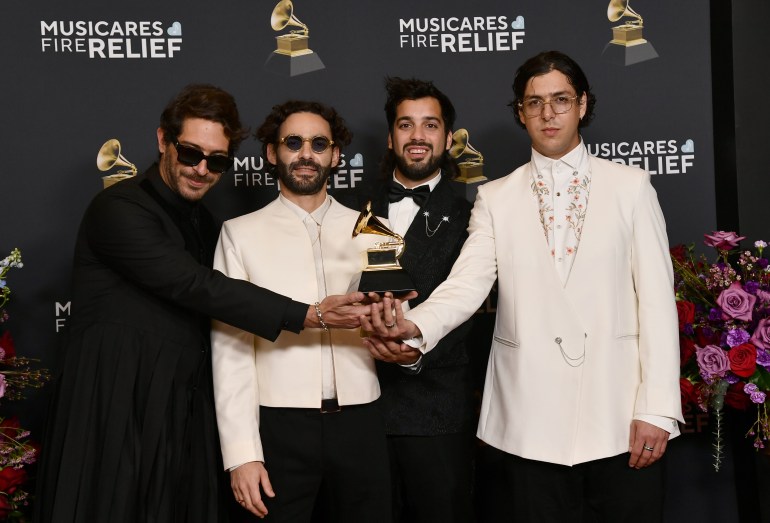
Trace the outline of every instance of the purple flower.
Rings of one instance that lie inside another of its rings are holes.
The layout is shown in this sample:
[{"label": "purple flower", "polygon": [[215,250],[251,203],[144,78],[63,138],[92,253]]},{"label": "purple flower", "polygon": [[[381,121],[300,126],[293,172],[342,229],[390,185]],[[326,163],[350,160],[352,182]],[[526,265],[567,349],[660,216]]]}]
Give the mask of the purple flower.
[{"label": "purple flower", "polygon": [[757,260],[757,264],[760,268],[765,269],[768,265],[768,260],[765,258],[760,258]]},{"label": "purple flower", "polygon": [[755,281],[747,281],[744,286],[745,291],[750,294],[755,294],[759,287],[759,283]]},{"label": "purple flower", "polygon": [[731,385],[739,382],[740,378],[734,374],[732,373],[728,373],[725,378],[725,381],[727,381],[727,383]]},{"label": "purple flower", "polygon": [[708,345],[704,347],[696,347],[696,359],[702,375],[707,378],[719,377],[723,377],[730,367],[729,360],[724,350],[715,345]]},{"label": "purple flower", "polygon": [[722,310],[718,308],[711,308],[709,312],[709,320],[712,321],[718,321],[722,320]]},{"label": "purple flower", "polygon": [[763,404],[766,398],[766,394],[765,393],[760,391],[757,391],[750,394],[751,401],[756,404]]},{"label": "purple flower", "polygon": [[759,390],[756,384],[752,383],[746,383],[743,388],[744,392],[748,394],[750,394]]},{"label": "purple flower", "polygon": [[756,357],[757,364],[762,366],[766,369],[770,370],[770,352],[766,350],[757,348],[757,353],[757,359]]},{"label": "purple flower", "polygon": [[0,373],[0,398],[4,397],[6,390],[6,383],[4,374]]},{"label": "purple flower", "polygon": [[759,288],[756,292],[757,297],[764,303],[770,303],[770,292],[765,291]]},{"label": "purple flower", "polygon": [[710,235],[704,235],[704,243],[705,245],[714,247],[719,250],[730,250],[738,246],[739,242],[746,237],[738,236],[735,232],[715,231]]},{"label": "purple flower", "polygon": [[749,341],[750,336],[748,332],[743,329],[732,329],[727,333],[726,340],[728,346],[733,347],[743,344]]},{"label": "purple flower", "polygon": [[717,299],[717,303],[721,308],[723,312],[723,319],[733,318],[738,320],[747,321],[751,321],[752,315],[752,309],[758,297],[746,293],[739,282],[734,282],[727,288],[722,291]]},{"label": "purple flower", "polygon": [[749,341],[755,346],[762,349],[770,349],[770,319],[766,318],[762,318],[758,323]]}]

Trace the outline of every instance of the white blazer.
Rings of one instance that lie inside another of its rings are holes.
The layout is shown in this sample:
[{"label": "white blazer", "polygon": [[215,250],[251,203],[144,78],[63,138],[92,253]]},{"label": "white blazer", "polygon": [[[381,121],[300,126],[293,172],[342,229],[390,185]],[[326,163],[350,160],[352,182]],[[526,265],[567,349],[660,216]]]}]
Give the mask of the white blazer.
[{"label": "white blazer", "polygon": [[630,424],[635,415],[659,415],[682,421],[678,376],[679,372],[678,328],[672,272],[664,220],[647,172],[590,156],[591,187],[581,240],[566,284],[559,278],[540,222],[538,204],[530,188],[530,163],[507,176],[480,186],[469,226],[469,237],[446,282],[437,288],[427,301],[406,314],[421,330],[429,351],[441,337],[477,310],[497,277],[498,283],[497,313],[477,436],[492,446],[524,458],[569,465],[620,454],[628,450]]},{"label": "white blazer", "polygon": [[[251,461],[264,461],[259,431],[259,406],[307,408],[320,408],[322,387],[321,329],[305,329],[299,334],[283,331],[274,343],[221,322],[214,321],[212,331],[212,357],[215,401],[221,446],[225,468]],[[314,303],[319,297],[313,250],[305,225],[293,211],[277,199],[262,209],[224,223],[215,255],[214,268],[231,277],[246,280],[301,302]],[[327,294],[346,294],[352,280],[363,269],[363,254],[378,238],[373,235],[361,235],[351,238],[358,214],[333,200],[320,229]],[[341,405],[370,403],[379,397],[380,391],[372,358],[362,344],[358,329],[343,330],[331,330],[338,400]]]}]

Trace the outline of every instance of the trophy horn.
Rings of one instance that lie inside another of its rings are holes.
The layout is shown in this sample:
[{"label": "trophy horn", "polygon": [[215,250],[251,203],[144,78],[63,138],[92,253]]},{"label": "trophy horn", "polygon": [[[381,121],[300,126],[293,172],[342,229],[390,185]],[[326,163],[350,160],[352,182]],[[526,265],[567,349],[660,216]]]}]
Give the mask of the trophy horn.
[{"label": "trophy horn", "polygon": [[110,139],[103,144],[98,153],[96,162],[97,166],[100,171],[107,171],[115,166],[128,168],[128,170],[120,171],[118,173],[136,175],[137,169],[135,165],[127,160],[121,153],[121,143],[116,139]]},{"label": "trophy horn", "polygon": [[390,242],[385,242],[381,245],[386,246],[397,247],[396,252],[396,259],[399,259],[404,250],[405,243],[402,236],[392,231],[379,220],[371,211],[371,201],[368,201],[365,208],[360,214],[353,229],[352,237],[356,237],[360,234],[374,234],[392,238]]},{"label": "trophy horn", "polygon": [[467,161],[474,163],[483,163],[483,155],[470,144],[469,143],[469,133],[464,127],[453,132],[452,139],[452,144],[449,150],[449,155],[458,160],[464,153],[473,156]]},{"label": "trophy horn", "polygon": [[616,22],[626,15],[638,19],[634,21],[628,22],[637,25],[643,25],[642,17],[629,6],[629,0],[611,0],[608,7],[607,13],[608,19],[612,22]]},{"label": "trophy horn", "polygon": [[288,26],[301,27],[301,33],[307,36],[309,33],[309,28],[303,23],[296,18],[293,14],[293,5],[291,0],[281,0],[275,7],[271,16],[271,26],[276,31],[282,30]]}]

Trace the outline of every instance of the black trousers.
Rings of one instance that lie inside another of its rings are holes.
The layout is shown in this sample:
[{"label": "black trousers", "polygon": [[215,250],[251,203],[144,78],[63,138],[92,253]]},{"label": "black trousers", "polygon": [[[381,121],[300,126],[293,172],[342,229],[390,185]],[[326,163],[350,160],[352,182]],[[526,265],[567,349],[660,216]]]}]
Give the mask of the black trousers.
[{"label": "black trousers", "polygon": [[265,521],[310,523],[317,497],[322,497],[323,521],[346,523],[374,522],[391,523],[390,478],[384,427],[380,412],[373,404],[352,406],[343,406],[339,412],[321,413],[319,409],[260,408],[260,430],[265,458],[265,465],[276,496],[272,498],[265,497],[268,514]]},{"label": "black trousers", "polygon": [[473,519],[472,498],[472,481],[474,438],[468,431],[462,433],[432,436],[388,436],[388,443],[393,481],[394,507],[394,521],[400,523],[471,523]]},{"label": "black trousers", "polygon": [[665,456],[659,461],[648,467],[639,470],[628,467],[629,453],[584,463],[572,467],[524,459],[506,453],[505,462],[506,477],[513,504],[513,515],[504,521],[519,523],[653,523],[662,521],[665,480]]}]

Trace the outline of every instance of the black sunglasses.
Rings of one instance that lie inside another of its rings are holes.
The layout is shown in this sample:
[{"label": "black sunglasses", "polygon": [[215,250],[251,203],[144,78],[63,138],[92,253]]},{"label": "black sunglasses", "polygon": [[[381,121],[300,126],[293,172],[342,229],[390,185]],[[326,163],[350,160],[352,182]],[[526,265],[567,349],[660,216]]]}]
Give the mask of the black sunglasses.
[{"label": "black sunglasses", "polygon": [[201,151],[193,147],[183,145],[178,142],[174,142],[177,152],[177,158],[180,163],[191,167],[199,164],[202,160],[206,160],[208,170],[213,173],[220,174],[226,171],[233,165],[233,158],[220,154],[206,155]]},{"label": "black sunglasses", "polygon": [[317,136],[310,138],[304,138],[298,135],[289,135],[281,139],[280,138],[280,143],[285,145],[289,149],[296,152],[300,150],[305,142],[310,142],[311,150],[315,153],[320,154],[327,150],[329,146],[333,145],[335,142],[323,136]]}]

